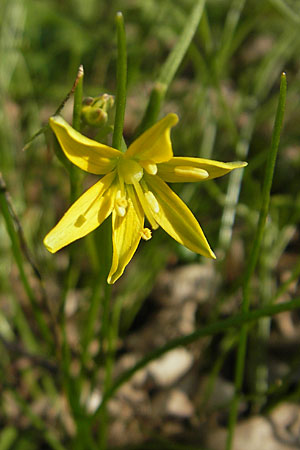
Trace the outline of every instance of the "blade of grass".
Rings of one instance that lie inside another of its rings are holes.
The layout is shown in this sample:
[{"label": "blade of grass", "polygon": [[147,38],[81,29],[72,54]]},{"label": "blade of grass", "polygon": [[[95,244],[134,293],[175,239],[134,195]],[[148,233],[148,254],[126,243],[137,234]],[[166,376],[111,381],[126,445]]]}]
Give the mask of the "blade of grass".
[{"label": "blade of grass", "polygon": [[283,0],[268,0],[270,4],[285,16],[289,21],[295,23],[293,24],[299,25],[300,23],[300,15],[286,4]]},{"label": "blade of grass", "polygon": [[239,23],[240,17],[245,4],[245,0],[233,0],[227,14],[223,31],[221,48],[218,54],[217,58],[215,58],[216,66],[216,70],[219,78],[221,73],[223,73],[227,62],[231,55],[232,43],[238,23]]},{"label": "blade of grass", "polygon": [[[262,193],[262,202],[259,219],[250,256],[248,260],[248,264],[246,268],[243,283],[243,292],[242,313],[248,313],[250,304],[250,282],[256,266],[263,237],[265,225],[269,208],[270,198],[270,194],[280,138],[284,115],[287,85],[286,78],[286,74],[282,73],[281,77],[280,90],[278,104],[272,136],[272,140],[267,163]],[[245,365],[245,360],[247,344],[247,337],[248,327],[246,325],[241,328],[235,373],[235,394],[232,400],[229,419],[229,426],[226,445],[226,450],[232,449],[233,440],[241,389],[243,381]]]},{"label": "blade of grass", "polygon": [[[276,79],[277,68],[285,63],[289,57],[289,53],[293,51],[292,44],[296,37],[296,31],[290,29],[288,33],[283,33],[278,43],[272,51],[265,57],[256,71],[253,90],[253,103],[252,107],[249,111],[249,121],[242,129],[238,140],[236,143],[236,152],[239,159],[246,159],[254,130],[257,123],[259,123],[259,114],[261,109],[257,108],[257,104],[261,104],[271,89]],[[235,218],[237,204],[243,176],[243,171],[236,171],[229,174],[229,179],[225,206],[223,211],[219,236],[219,244],[224,255],[230,244]],[[225,115],[228,116],[228,111],[224,110]]]},{"label": "blade of grass", "polygon": [[153,87],[147,107],[144,116],[136,134],[137,136],[147,129],[156,122],[161,108],[161,105],[165,97],[167,91],[184,57],[194,36],[202,16],[205,4],[205,0],[198,0],[186,22],[186,24],[178,41],[174,48],[163,65],[159,75]]}]

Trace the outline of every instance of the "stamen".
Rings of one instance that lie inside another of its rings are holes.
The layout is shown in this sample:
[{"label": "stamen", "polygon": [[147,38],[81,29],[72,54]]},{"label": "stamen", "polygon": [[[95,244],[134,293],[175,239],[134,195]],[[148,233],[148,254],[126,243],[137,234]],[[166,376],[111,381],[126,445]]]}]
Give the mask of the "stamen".
[{"label": "stamen", "polygon": [[122,194],[121,190],[118,190],[115,199],[115,208],[117,213],[120,217],[124,217],[126,213],[126,210],[128,206],[128,202],[125,196],[123,195]]},{"label": "stamen", "polygon": [[151,239],[152,235],[152,233],[150,229],[148,228],[144,228],[141,233],[142,240],[143,239],[147,241]]},{"label": "stamen", "polygon": [[157,201],[157,200],[154,195],[151,191],[146,191],[144,195],[145,195],[146,199],[151,207],[154,213],[158,213],[159,211],[159,205]]},{"label": "stamen", "polygon": [[152,228],[153,229],[157,229],[159,226],[156,221],[154,217],[149,204],[145,197],[145,194],[142,189],[139,183],[139,182],[134,181],[134,187],[138,198],[140,202],[146,216]]},{"label": "stamen", "polygon": [[151,175],[156,175],[157,173],[157,166],[153,161],[149,160],[144,160],[146,161],[139,161],[140,165],[144,168],[147,173]]},{"label": "stamen", "polygon": [[200,181],[205,179],[209,177],[209,173],[206,170],[199,168],[188,166],[176,166],[174,169],[174,173],[180,176],[187,177],[189,178],[189,181]]}]

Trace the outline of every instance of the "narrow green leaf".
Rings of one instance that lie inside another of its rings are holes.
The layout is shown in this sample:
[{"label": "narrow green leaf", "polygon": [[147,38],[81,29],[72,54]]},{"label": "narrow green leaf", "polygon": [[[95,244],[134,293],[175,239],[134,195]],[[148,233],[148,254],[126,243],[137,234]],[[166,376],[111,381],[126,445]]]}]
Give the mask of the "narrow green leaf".
[{"label": "narrow green leaf", "polygon": [[154,124],[157,120],[163,100],[170,85],[192,41],[202,16],[205,4],[205,0],[198,0],[186,22],[186,24],[177,43],[165,62],[155,83],[151,93],[148,105],[141,123],[136,134],[140,134]]},{"label": "narrow green leaf", "polygon": [[[271,144],[267,162],[263,186],[262,197],[262,202],[258,224],[254,238],[253,245],[245,272],[243,283],[243,293],[242,312],[248,314],[250,303],[250,282],[256,266],[263,237],[265,225],[269,208],[270,198],[270,194],[280,138],[284,115],[286,96],[287,85],[286,78],[286,74],[282,73],[281,78],[280,91]],[[235,394],[232,400],[230,411],[228,433],[226,445],[226,450],[231,450],[233,443],[234,433],[237,417],[240,394],[242,386],[245,368],[245,360],[247,345],[248,326],[244,325],[241,330],[237,355],[237,359],[235,371]]]}]

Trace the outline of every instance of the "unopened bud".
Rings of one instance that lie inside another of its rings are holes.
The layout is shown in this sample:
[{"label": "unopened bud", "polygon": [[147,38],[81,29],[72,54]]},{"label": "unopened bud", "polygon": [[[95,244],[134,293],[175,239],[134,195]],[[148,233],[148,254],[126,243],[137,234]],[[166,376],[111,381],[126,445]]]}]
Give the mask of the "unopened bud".
[{"label": "unopened bud", "polygon": [[100,128],[106,125],[108,120],[108,112],[114,104],[114,97],[108,94],[104,94],[96,98],[88,97],[83,100],[82,109],[81,113],[82,119],[87,125]]}]

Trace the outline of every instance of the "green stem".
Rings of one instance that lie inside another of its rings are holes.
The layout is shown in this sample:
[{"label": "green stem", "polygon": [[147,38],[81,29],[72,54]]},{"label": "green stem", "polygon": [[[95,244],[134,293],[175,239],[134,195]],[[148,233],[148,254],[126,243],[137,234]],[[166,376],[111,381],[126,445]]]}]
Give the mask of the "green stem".
[{"label": "green stem", "polygon": [[[92,438],[90,431],[86,412],[80,403],[81,385],[81,379],[72,375],[71,366],[72,360],[72,356],[67,333],[67,320],[66,316],[65,305],[68,293],[76,285],[79,275],[78,265],[75,264],[75,247],[69,248],[69,263],[65,279],[65,284],[62,296],[62,300],[60,309],[62,340],[62,355],[61,362],[63,386],[68,400],[77,429],[74,446],[74,448],[82,450],[87,444],[92,450],[93,446]],[[80,132],[81,130],[81,114],[83,91],[84,70],[80,65],[74,87],[74,94],[73,115],[72,124],[73,128]],[[76,167],[71,164],[67,164],[70,182],[70,199],[72,203],[80,196],[81,173]]]},{"label": "green stem", "polygon": [[116,104],[116,110],[112,143],[112,147],[117,149],[122,150],[122,142],[124,122],[125,111],[126,101],[127,79],[127,62],[126,39],[124,20],[122,13],[118,12],[116,16],[117,36],[118,53],[117,56],[117,81]]},{"label": "green stem", "polygon": [[[76,86],[74,92],[73,116],[72,125],[75,130],[80,131],[81,127],[81,114],[83,91],[83,85],[84,73],[83,68],[84,67],[80,66],[78,72],[76,80]],[[79,196],[80,194],[80,183],[81,175],[76,166],[71,163],[68,167],[70,180],[70,195],[72,204]]]},{"label": "green stem", "polygon": [[[113,361],[110,353],[111,351],[111,335],[110,312],[111,290],[111,285],[106,285],[105,291],[103,309],[102,330],[102,340],[101,338],[102,348],[104,343],[105,343],[106,354],[105,365],[104,394],[109,391],[111,384],[112,369],[112,365]],[[103,450],[106,448],[108,425],[108,416],[106,407],[104,407],[101,412],[100,422],[99,443],[99,450]]]},{"label": "green stem", "polygon": [[41,332],[46,342],[51,346],[53,345],[53,341],[52,336],[50,332],[42,314],[39,306],[29,282],[24,268],[23,262],[23,258],[20,244],[19,237],[15,229],[13,219],[10,213],[9,206],[6,197],[6,186],[1,174],[0,172],[0,205],[6,226],[10,239],[12,247],[13,254],[19,271],[21,281],[28,298],[31,304],[34,315],[37,322],[39,326]]},{"label": "green stem", "polygon": [[246,269],[244,281],[243,283],[245,296],[242,309],[245,311],[249,308],[249,299],[250,281],[255,269],[263,236],[264,230],[269,208],[270,198],[270,194],[277,155],[280,139],[280,135],[283,122],[287,87],[286,74],[282,72],[280,88],[279,99],[273,131],[270,151],[268,157],[262,193],[262,204],[256,233],[251,254],[250,256],[249,263]]},{"label": "green stem", "polygon": [[185,346],[201,338],[224,332],[231,328],[238,328],[246,324],[257,321],[258,319],[275,315],[279,313],[296,309],[300,307],[300,298],[297,298],[289,302],[273,305],[269,305],[263,308],[247,312],[248,313],[240,313],[227,319],[215,322],[195,331],[188,335],[169,341],[166,345],[155,350],[147,355],[132,367],[124,372],[115,381],[108,391],[104,395],[102,402],[94,414],[94,420],[98,417],[107,402],[115,392],[139,370],[143,368],[152,361],[157,359],[166,353],[180,346]]},{"label": "green stem", "polygon": [[89,345],[94,335],[95,324],[99,317],[99,313],[103,296],[102,292],[102,283],[99,283],[99,280],[97,280],[93,288],[93,292],[91,297],[89,300],[90,305],[89,308],[88,315],[85,326],[83,330],[82,346],[81,357],[81,371],[83,372],[87,362],[89,355]]},{"label": "green stem", "polygon": [[165,97],[167,91],[184,57],[189,47],[197,29],[202,16],[205,4],[205,0],[198,0],[193,8],[180,37],[174,48],[163,65],[157,80],[154,85],[144,116],[136,134],[140,134],[154,124],[157,120],[161,107],[161,105]]},{"label": "green stem", "polygon": [[222,37],[222,42],[220,51],[215,59],[218,76],[224,72],[224,67],[226,66],[226,62],[229,60],[231,51],[233,47],[232,43],[235,35],[236,28],[239,22],[240,16],[245,4],[245,0],[234,0],[231,2],[231,6],[227,14]]},{"label": "green stem", "polygon": [[[126,39],[123,14],[119,12],[116,17],[118,50],[117,61],[117,81],[116,104],[116,110],[113,136],[112,143],[113,147],[122,151],[124,149],[123,138],[123,131],[125,111],[126,101],[127,79],[127,62]],[[111,385],[113,359],[111,352],[113,344],[112,339],[110,319],[111,286],[106,285],[104,289],[104,294],[103,313],[101,335],[101,346],[103,352],[103,345],[105,344],[107,348],[107,356],[105,362],[105,370],[104,393],[108,391]],[[99,449],[102,450],[106,449],[108,417],[106,408],[104,407],[101,412],[100,428],[99,435]],[[106,238],[110,237],[109,243],[111,241],[111,227],[109,233],[107,226]],[[104,261],[104,266],[108,267],[109,255]],[[108,243],[108,238],[104,241]],[[108,250],[107,244],[106,249]]]},{"label": "green stem", "polygon": [[[280,140],[280,135],[283,122],[287,85],[285,73],[282,73],[281,78],[279,98],[275,121],[273,131],[271,145],[268,157],[262,193],[262,204],[257,228],[248,264],[246,268],[243,284],[243,292],[242,313],[248,313],[250,304],[250,282],[256,266],[263,237],[265,225],[269,208],[270,198],[270,194],[272,183],[276,159]],[[248,329],[246,324],[241,330],[237,356],[237,360],[235,372],[235,394],[232,400],[230,411],[228,433],[226,445],[226,450],[230,450],[232,448],[234,433],[237,417],[238,408],[245,368],[245,359],[247,344],[247,335]]]}]

